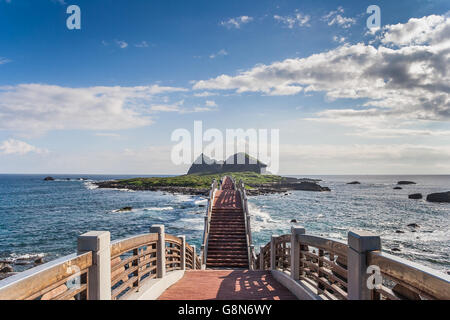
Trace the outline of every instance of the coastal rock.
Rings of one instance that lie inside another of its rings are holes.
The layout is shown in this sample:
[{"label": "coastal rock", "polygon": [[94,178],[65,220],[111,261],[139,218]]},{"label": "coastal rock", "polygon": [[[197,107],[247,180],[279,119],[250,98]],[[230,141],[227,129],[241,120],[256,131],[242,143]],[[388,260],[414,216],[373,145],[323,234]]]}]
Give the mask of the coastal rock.
[{"label": "coastal rock", "polygon": [[418,193],[414,194],[411,194],[407,197],[410,199],[421,199],[423,198],[422,194]]},{"label": "coastal rock", "polygon": [[198,207],[205,207],[207,206],[203,204],[199,204]]},{"label": "coastal rock", "polygon": [[398,181],[398,183],[396,184],[401,185],[412,185],[417,183],[410,181]]},{"label": "coastal rock", "polygon": [[120,209],[116,210],[116,212],[130,212],[134,209],[132,207],[128,206],[126,207],[124,207]]},{"label": "coastal rock", "polygon": [[353,181],[346,184],[352,185],[360,184],[362,184],[358,181]]},{"label": "coastal rock", "polygon": [[313,191],[320,192],[325,191],[329,191],[331,190],[327,187],[323,187],[316,183],[312,182],[302,182],[301,183],[285,184],[289,186],[285,186],[294,190],[307,191]]},{"label": "coastal rock", "polygon": [[406,233],[404,231],[400,230],[396,230],[395,232],[399,234],[401,234]]},{"label": "coastal rock", "polygon": [[407,226],[413,228],[419,228],[420,226],[419,225],[415,223],[410,223],[412,224],[408,224]]},{"label": "coastal rock", "polygon": [[443,202],[450,203],[450,191],[446,192],[429,194],[426,199],[429,202]]},{"label": "coastal rock", "polygon": [[392,189],[397,190],[401,190],[404,188],[400,187],[395,187]]},{"label": "coastal rock", "polygon": [[38,258],[33,262],[37,265],[39,265],[44,263],[44,259],[41,257],[39,258]]},{"label": "coastal rock", "polygon": [[13,267],[7,264],[5,265],[0,266],[0,273],[9,273],[14,272],[14,271]]},{"label": "coastal rock", "polygon": [[295,219],[293,219],[289,222],[293,223],[297,223],[297,220]]},{"label": "coastal rock", "polygon": [[399,248],[392,248],[391,251],[396,252],[401,252],[401,249]]},{"label": "coastal rock", "polygon": [[53,177],[49,176],[47,177],[46,178],[45,176],[44,181],[54,181],[55,179]]}]

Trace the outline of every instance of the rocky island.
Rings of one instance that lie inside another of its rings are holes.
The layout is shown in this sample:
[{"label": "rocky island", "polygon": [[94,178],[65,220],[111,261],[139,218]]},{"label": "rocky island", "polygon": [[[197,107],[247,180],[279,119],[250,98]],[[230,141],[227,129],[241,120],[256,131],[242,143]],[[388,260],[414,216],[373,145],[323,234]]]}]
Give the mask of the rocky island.
[{"label": "rocky island", "polygon": [[[106,188],[125,189],[137,191],[162,191],[170,193],[176,193],[192,195],[208,195],[211,184],[214,179],[219,180],[225,175],[231,176],[236,181],[242,180],[246,187],[248,195],[254,195],[276,193],[284,193],[290,190],[314,191],[319,192],[331,190],[326,187],[322,187],[317,183],[321,180],[309,179],[300,179],[268,174],[264,174],[266,165],[246,154],[235,154],[222,163],[208,158],[202,154],[192,165],[187,174],[173,177],[162,177],[140,178],[127,179],[98,182],[94,183],[100,188]],[[245,159],[245,163],[241,164],[236,164],[237,161],[232,161],[241,158]]]}]

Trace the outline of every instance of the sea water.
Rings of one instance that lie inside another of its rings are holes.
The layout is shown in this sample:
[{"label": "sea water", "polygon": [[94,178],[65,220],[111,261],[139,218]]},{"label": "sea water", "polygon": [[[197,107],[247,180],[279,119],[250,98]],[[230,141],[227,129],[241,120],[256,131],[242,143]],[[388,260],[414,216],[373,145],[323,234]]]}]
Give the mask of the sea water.
[{"label": "sea water", "polygon": [[[55,181],[43,181],[44,175],[0,175],[0,260],[19,264],[14,266],[17,271],[32,267],[33,258],[42,257],[47,261],[76,251],[77,236],[91,230],[109,230],[113,240],[147,232],[152,224],[165,224],[167,233],[175,235],[185,235],[188,242],[200,248],[207,202],[206,198],[197,196],[175,195],[162,192],[116,190],[96,188],[93,182],[121,178],[130,178],[135,176],[61,175],[54,176]],[[269,241],[272,234],[288,234],[292,225],[303,225],[307,233],[345,240],[349,229],[362,229],[371,231],[381,236],[383,250],[442,271],[450,271],[450,204],[440,204],[408,199],[408,194],[421,193],[425,196],[434,192],[450,191],[450,175],[435,176],[306,176],[323,180],[319,183],[330,188],[331,192],[290,191],[286,193],[249,197],[249,207],[255,250]],[[411,180],[418,184],[402,186],[403,190],[392,190],[399,180]],[[125,206],[133,207],[132,212],[116,212]],[[359,185],[346,184],[353,180],[361,181]],[[419,228],[407,227],[412,223],[418,224]],[[298,223],[291,223],[294,218]]]}]

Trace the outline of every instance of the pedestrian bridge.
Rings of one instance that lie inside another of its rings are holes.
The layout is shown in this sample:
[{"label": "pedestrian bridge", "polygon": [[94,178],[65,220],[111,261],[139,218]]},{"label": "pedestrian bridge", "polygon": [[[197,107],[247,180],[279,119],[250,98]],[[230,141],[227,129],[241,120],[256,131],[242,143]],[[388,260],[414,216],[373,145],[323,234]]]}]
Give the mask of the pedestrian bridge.
[{"label": "pedestrian bridge", "polygon": [[110,233],[106,231],[94,231],[81,235],[78,239],[77,253],[44,264],[0,281],[0,300],[212,300],[290,300],[294,299],[311,300],[438,300],[450,299],[450,276],[429,268],[383,252],[379,236],[363,231],[350,231],[346,242],[308,234],[304,227],[293,227],[290,234],[278,236],[274,234],[266,245],[260,247],[257,255],[252,241],[250,217],[244,184],[225,176],[220,183],[214,181],[211,187],[206,214],[202,246],[199,255],[196,247],[186,242],[185,236],[166,235],[164,225],[153,225],[147,234],[138,235],[127,239],[110,242]]}]

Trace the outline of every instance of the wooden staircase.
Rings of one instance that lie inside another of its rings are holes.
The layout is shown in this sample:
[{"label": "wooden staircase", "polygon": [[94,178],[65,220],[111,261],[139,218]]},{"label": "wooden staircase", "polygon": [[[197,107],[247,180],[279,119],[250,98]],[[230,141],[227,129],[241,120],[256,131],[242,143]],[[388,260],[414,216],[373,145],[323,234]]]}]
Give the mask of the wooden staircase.
[{"label": "wooden staircase", "polygon": [[249,265],[244,215],[240,193],[234,187],[233,183],[229,177],[225,177],[220,190],[216,191],[211,213],[210,231],[208,240],[207,259],[206,268],[243,268],[248,269]]}]

